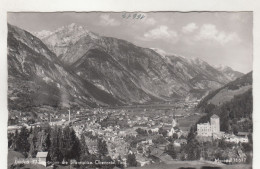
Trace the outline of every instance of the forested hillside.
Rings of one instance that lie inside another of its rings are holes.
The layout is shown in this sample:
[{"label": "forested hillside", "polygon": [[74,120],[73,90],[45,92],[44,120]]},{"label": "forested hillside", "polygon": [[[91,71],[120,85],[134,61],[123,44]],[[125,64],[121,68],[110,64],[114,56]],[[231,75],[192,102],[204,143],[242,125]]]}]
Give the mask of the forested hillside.
[{"label": "forested hillside", "polygon": [[253,128],[252,116],[253,106],[253,102],[252,89],[249,89],[248,91],[242,94],[234,96],[234,98],[228,102],[220,106],[211,106],[211,111],[205,116],[201,118],[198,122],[199,123],[207,122],[213,114],[217,114],[220,118],[220,121],[221,131],[228,132],[232,132],[235,134],[239,131],[248,131],[252,132]]}]

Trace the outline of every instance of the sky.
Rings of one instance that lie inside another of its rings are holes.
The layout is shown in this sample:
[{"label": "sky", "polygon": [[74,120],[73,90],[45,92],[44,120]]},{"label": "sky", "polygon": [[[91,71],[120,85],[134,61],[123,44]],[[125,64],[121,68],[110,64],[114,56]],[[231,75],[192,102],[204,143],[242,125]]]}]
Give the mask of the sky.
[{"label": "sky", "polygon": [[121,12],[117,13],[113,12],[104,12],[77,13],[73,12],[47,13],[26,13],[8,13],[8,22],[30,32],[39,32],[43,30],[52,31],[72,23],[87,27],[87,29],[100,35],[105,36],[114,37],[126,40],[142,47],[151,48],[157,48],[162,50],[169,54],[175,54],[187,57],[197,57],[207,62],[212,65],[225,65],[241,72],[246,73],[252,70],[253,60],[253,16],[252,12],[150,12],[146,13],[138,12],[131,13],[127,12]]}]

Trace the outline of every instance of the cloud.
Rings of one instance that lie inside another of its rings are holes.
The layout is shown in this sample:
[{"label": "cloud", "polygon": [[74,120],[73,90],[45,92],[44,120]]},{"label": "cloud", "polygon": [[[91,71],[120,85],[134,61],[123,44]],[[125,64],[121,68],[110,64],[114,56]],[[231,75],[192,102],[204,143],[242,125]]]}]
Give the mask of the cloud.
[{"label": "cloud", "polygon": [[116,26],[120,25],[120,22],[113,18],[111,18],[109,14],[102,14],[101,16],[100,14],[100,19],[99,24],[105,26]]},{"label": "cloud", "polygon": [[158,27],[149,31],[144,34],[144,38],[147,40],[152,39],[150,40],[161,39],[167,39],[176,38],[178,35],[176,31],[172,30],[170,30],[167,26],[163,25],[162,25]]},{"label": "cloud", "polygon": [[217,42],[223,45],[230,42],[237,43],[239,43],[241,40],[239,36],[234,32],[230,33],[227,33],[223,31],[219,31],[216,27],[215,25],[211,24],[204,24],[200,29],[200,30],[197,36],[196,34],[195,40],[199,41],[204,40],[212,40]]},{"label": "cloud", "polygon": [[189,23],[189,24],[183,27],[182,30],[183,33],[191,33],[197,29],[198,29],[198,26],[194,23]]},{"label": "cloud", "polygon": [[144,21],[145,24],[150,25],[154,25],[156,22],[154,18],[146,18]]},{"label": "cloud", "polygon": [[156,24],[157,22],[153,17],[149,17],[148,19],[147,14],[144,14],[145,17],[144,18],[140,20],[135,20],[137,21],[133,24],[131,24],[131,27],[136,30],[139,30],[141,25],[142,28],[148,28]]}]

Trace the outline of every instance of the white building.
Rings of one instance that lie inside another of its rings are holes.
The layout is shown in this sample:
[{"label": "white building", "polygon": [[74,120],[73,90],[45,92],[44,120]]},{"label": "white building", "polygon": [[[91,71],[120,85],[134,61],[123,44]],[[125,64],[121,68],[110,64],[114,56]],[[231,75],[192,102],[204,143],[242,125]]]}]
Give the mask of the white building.
[{"label": "white building", "polygon": [[176,123],[175,117],[173,117],[172,124],[172,126],[170,130],[167,135],[170,136],[171,136],[175,133],[176,133],[175,129],[173,128],[177,126],[177,121]]},{"label": "white building", "polygon": [[210,124],[209,122],[205,123],[197,124],[197,132],[198,136],[204,136],[208,137],[209,136],[213,136],[215,134],[219,134],[220,132],[220,123],[219,118],[216,114],[212,115],[210,119]]},{"label": "white building", "polygon": [[47,159],[48,152],[38,152],[36,156],[37,162],[37,163],[42,165],[46,167],[47,163],[46,157]]},{"label": "white building", "polygon": [[226,142],[229,142],[238,143],[236,144],[241,143],[248,143],[249,141],[247,136],[244,137],[232,135],[226,134],[224,136]]},{"label": "white building", "polygon": [[197,124],[197,132],[199,136],[207,136],[205,137],[209,136],[212,136],[212,129],[210,123],[208,122],[209,123],[205,123]]}]

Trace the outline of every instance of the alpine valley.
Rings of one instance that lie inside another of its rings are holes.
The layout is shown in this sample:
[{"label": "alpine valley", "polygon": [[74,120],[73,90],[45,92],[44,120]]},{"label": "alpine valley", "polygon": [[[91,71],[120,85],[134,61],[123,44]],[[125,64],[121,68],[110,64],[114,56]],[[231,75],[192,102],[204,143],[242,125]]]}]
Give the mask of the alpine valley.
[{"label": "alpine valley", "polygon": [[243,76],[243,73],[235,71],[228,67],[223,68],[212,66],[206,62],[197,58],[179,56],[165,53],[158,49],[146,48],[140,47],[124,40],[111,37],[101,36],[88,30],[85,27],[72,24],[60,28],[52,32],[48,31],[36,32],[30,33],[15,26],[8,25],[8,105],[10,110],[25,110],[29,107],[44,105],[53,107],[74,105],[88,107],[109,106],[143,104],[148,104],[156,102],[170,102],[176,100],[199,100],[210,92],[223,86],[239,77]]}]

